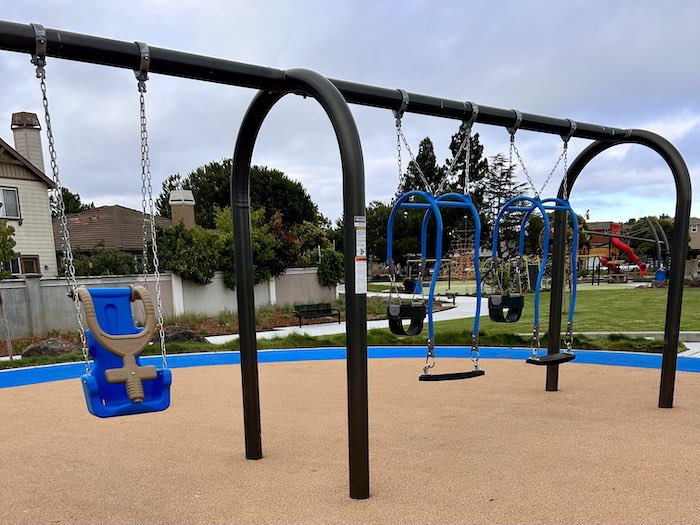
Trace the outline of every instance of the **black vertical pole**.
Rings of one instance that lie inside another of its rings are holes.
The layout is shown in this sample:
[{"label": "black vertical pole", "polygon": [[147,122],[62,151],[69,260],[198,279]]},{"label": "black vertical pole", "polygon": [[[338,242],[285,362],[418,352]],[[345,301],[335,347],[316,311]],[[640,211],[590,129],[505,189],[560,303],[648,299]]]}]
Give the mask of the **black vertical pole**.
[{"label": "black vertical pole", "polygon": [[[307,70],[290,70],[285,73],[285,92],[303,93],[313,97],[322,105],[332,123],[339,145],[343,179],[344,233],[344,255],[346,294],[346,325],[350,496],[355,499],[369,498],[369,467],[366,294],[363,284],[367,277],[366,259],[357,258],[358,252],[355,218],[360,225],[365,218],[364,166],[359,134],[349,108],[342,95],[330,81],[318,74]],[[262,91],[257,94],[243,120],[235,149],[232,173],[232,197],[234,228],[235,264],[237,277],[241,348],[241,364],[244,399],[244,418],[246,441],[246,457],[253,459],[261,457],[259,404],[252,273],[252,250],[250,242],[249,181],[253,147],[261,125],[269,111],[284,94]]]},{"label": "black vertical pole", "polygon": [[234,152],[231,179],[231,199],[234,236],[234,260],[239,323],[240,350],[244,421],[245,451],[247,459],[262,459],[261,428],[255,317],[253,266],[250,215],[250,171],[253,149],[261,124],[272,106],[282,97],[284,93],[275,93],[260,91],[250,105],[241,125]]}]

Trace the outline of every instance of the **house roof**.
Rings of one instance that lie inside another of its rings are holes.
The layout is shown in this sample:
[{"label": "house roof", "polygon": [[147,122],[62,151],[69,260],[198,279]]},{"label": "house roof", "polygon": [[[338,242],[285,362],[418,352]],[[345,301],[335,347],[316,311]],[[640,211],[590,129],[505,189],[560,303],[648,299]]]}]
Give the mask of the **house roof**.
[{"label": "house roof", "polygon": [[24,166],[40,180],[47,184],[48,188],[52,189],[56,188],[54,182],[49,178],[38,168],[18,152],[6,142],[0,138],[0,163],[5,163],[18,164]]},{"label": "house roof", "polygon": [[[143,246],[143,219],[142,212],[118,205],[99,207],[82,212],[66,215],[70,234],[71,246],[85,251],[89,251],[102,241],[109,247],[116,248],[126,252],[141,253]],[[53,219],[54,238],[56,251],[62,251],[62,244],[61,225],[58,219]],[[155,216],[156,225],[166,227],[172,224],[171,219]]]}]

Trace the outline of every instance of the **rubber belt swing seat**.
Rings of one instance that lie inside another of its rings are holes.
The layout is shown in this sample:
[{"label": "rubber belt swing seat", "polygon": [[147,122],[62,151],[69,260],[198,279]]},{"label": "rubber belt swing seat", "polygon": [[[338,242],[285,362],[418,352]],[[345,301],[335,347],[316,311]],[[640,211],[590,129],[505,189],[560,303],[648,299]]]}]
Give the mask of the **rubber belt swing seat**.
[{"label": "rubber belt swing seat", "polygon": [[435,374],[423,374],[419,376],[419,381],[437,381],[458,380],[471,378],[485,375],[485,371],[481,369],[473,369],[473,370],[462,372],[449,373]]},{"label": "rubber belt swing seat", "polygon": [[535,358],[531,357],[526,359],[526,363],[537,365],[551,365],[563,363],[570,361],[575,359],[575,354],[570,352],[559,352],[555,353],[542,356]]},{"label": "rubber belt swing seat", "polygon": [[[89,374],[82,375],[81,379],[88,409],[94,415],[102,418],[166,410],[170,403],[170,386],[173,378],[170,370],[141,365],[140,355],[150,342],[156,329],[153,301],[145,288],[138,286],[127,288],[78,288],[78,295],[84,306],[86,322],[89,328],[87,332],[88,349],[93,360]],[[136,327],[132,319],[131,302],[137,299],[142,300],[146,314],[146,323],[143,329]]]},{"label": "rubber belt swing seat", "polygon": [[488,300],[489,318],[495,322],[510,323],[517,322],[521,317],[524,306],[524,296],[520,295],[491,295]]},{"label": "rubber belt swing seat", "polygon": [[[407,336],[414,336],[420,334],[422,331],[427,311],[425,302],[414,304],[393,304],[388,306],[387,311],[387,316],[389,323],[389,327],[391,332],[396,335]],[[403,320],[410,320],[410,324],[407,330],[403,324]]]}]

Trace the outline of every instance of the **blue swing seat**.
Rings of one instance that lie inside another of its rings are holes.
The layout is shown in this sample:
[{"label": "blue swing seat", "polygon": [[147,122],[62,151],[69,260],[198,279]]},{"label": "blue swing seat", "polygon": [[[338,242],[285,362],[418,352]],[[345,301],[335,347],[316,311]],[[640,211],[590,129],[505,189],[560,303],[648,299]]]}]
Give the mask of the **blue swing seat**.
[{"label": "blue swing seat", "polygon": [[[108,350],[99,343],[92,332],[96,328],[93,323],[92,329],[87,331],[87,339],[89,352],[94,361],[91,366],[91,373],[82,375],[81,380],[89,413],[101,418],[151,412],[162,411],[168,408],[170,403],[170,388],[173,376],[169,369],[156,369],[155,378],[142,380],[143,400],[139,402],[132,401],[128,395],[126,383],[109,383],[105,373],[112,369],[121,369],[124,365],[124,359]],[[98,324],[97,328],[101,328],[107,334],[114,336],[138,334],[143,330],[134,326],[131,310],[133,288],[91,288],[87,290],[94,306],[94,319]],[[86,320],[90,326],[90,310],[86,308]],[[135,358],[136,366],[141,366],[139,354]]]}]

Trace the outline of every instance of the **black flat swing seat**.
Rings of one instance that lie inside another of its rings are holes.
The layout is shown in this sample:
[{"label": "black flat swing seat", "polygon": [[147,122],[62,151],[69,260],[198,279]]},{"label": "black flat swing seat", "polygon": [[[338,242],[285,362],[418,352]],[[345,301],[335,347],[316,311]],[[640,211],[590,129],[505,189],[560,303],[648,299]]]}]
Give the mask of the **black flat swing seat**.
[{"label": "black flat swing seat", "polygon": [[463,372],[450,373],[438,374],[423,374],[419,376],[419,381],[443,381],[456,380],[467,379],[481,376],[485,375],[485,370],[476,369],[471,371]]},{"label": "black flat swing seat", "polygon": [[510,323],[516,322],[520,319],[524,305],[524,296],[517,294],[512,295],[491,295],[488,300],[488,304],[489,316],[492,321]]},{"label": "black flat swing seat", "polygon": [[535,358],[531,357],[526,360],[526,363],[543,366],[546,365],[551,365],[564,363],[575,359],[576,355],[572,353],[562,352],[558,352],[556,353],[550,354]]},{"label": "black flat swing seat", "polygon": [[[390,330],[394,335],[409,336],[414,336],[421,333],[427,312],[427,308],[424,302],[394,304],[390,304],[387,309],[387,315]],[[403,323],[404,320],[410,320],[410,324],[407,330]]]}]

